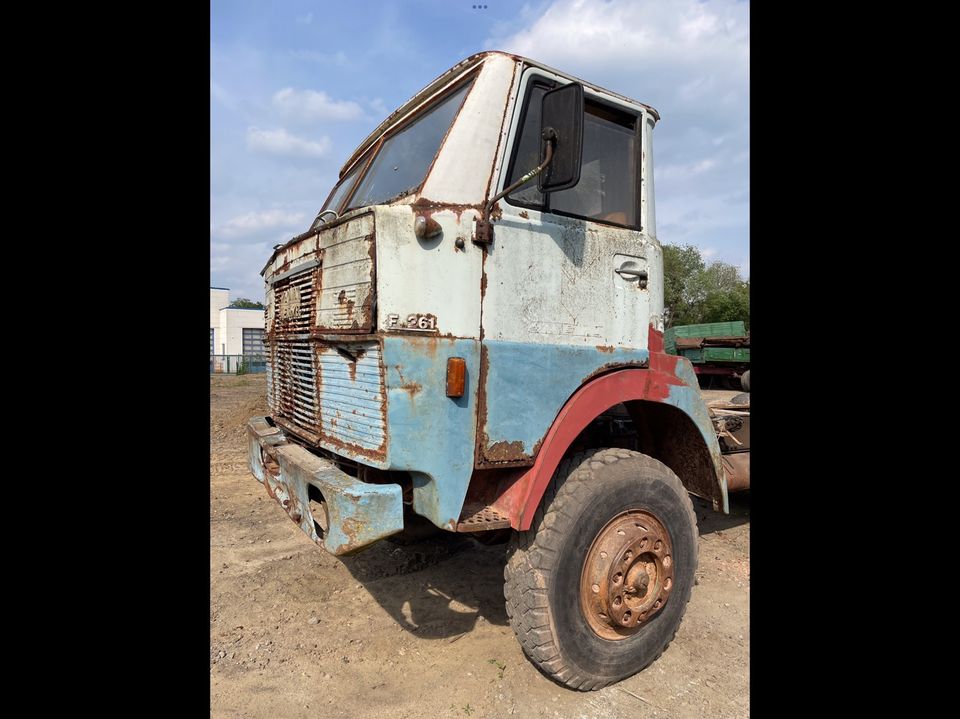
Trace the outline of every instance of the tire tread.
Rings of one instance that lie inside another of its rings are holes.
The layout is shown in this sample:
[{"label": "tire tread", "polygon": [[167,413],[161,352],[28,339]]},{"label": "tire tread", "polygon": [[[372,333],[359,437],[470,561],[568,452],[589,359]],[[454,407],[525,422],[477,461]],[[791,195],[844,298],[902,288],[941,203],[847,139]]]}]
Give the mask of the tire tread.
[{"label": "tire tread", "polygon": [[[577,674],[574,667],[566,664],[552,629],[549,596],[550,562],[543,559],[546,554],[560,553],[565,530],[574,524],[576,514],[568,509],[582,506],[594,488],[587,485],[598,480],[593,473],[622,460],[632,460],[657,473],[683,498],[681,504],[696,535],[696,518],[692,503],[680,479],[667,467],[657,460],[642,453],[622,448],[601,448],[572,454],[562,461],[546,489],[529,531],[513,533],[504,570],[506,607],[508,618],[525,654],[545,673],[556,681],[578,691],[596,690],[615,682]],[[679,620],[674,632],[658,653],[640,671],[658,659],[672,642],[680,625]]]}]

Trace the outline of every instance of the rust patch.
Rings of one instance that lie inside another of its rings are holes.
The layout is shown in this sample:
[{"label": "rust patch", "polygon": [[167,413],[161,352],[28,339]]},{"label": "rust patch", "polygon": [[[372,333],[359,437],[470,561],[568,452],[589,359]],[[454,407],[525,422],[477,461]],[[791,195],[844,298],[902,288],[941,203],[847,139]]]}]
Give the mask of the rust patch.
[{"label": "rust patch", "polygon": [[422,387],[420,383],[414,382],[412,381],[407,383],[400,385],[400,389],[408,393],[412,398],[421,391],[422,391]]},{"label": "rust patch", "polygon": [[637,369],[649,369],[649,360],[641,360],[639,361],[614,362],[603,365],[587,375],[581,380],[581,384],[585,384],[588,381],[593,379],[598,376],[615,370],[632,368]]},{"label": "rust patch", "polygon": [[610,353],[614,352],[616,348],[612,346],[599,345],[595,347],[599,351],[603,353]]},{"label": "rust patch", "polygon": [[[413,398],[422,390],[422,385],[414,381],[408,381],[404,378],[400,365],[394,365],[401,382],[398,388],[406,392]],[[428,343],[433,347],[433,351],[435,352],[435,342],[432,341]]]},{"label": "rust patch", "polygon": [[490,219],[496,221],[500,220],[502,217],[502,209],[499,202],[494,205],[494,206],[490,214]]},{"label": "rust patch", "polygon": [[360,348],[356,348],[353,356],[353,360],[348,361],[348,373],[351,381],[356,381],[356,374],[358,361],[366,354],[366,349]]},{"label": "rust patch", "polygon": [[749,489],[750,485],[750,451],[726,454],[722,455],[722,462],[727,480],[728,486],[727,485],[728,492],[735,492]]},{"label": "rust patch", "polygon": [[519,212],[519,216],[525,219],[529,219],[529,216],[527,210],[523,210]]},{"label": "rust patch", "polygon": [[484,453],[485,459],[490,462],[509,461],[514,461],[519,457],[525,457],[523,450],[523,442],[518,440],[513,442],[500,441],[487,448]]},{"label": "rust patch", "polygon": [[[487,419],[486,392],[485,388],[489,363],[487,347],[481,343],[480,352],[480,362],[478,378],[477,403],[477,436],[475,452],[475,467],[481,466],[483,462],[484,450],[488,440],[485,428]],[[481,325],[481,339],[483,334]]]},{"label": "rust patch", "polygon": [[449,203],[430,200],[424,197],[420,197],[413,203],[410,206],[415,215],[422,214],[429,219],[434,212],[448,210],[453,212],[456,216],[458,222],[460,222],[462,213],[467,210],[473,210],[479,213],[482,211],[483,203],[476,203],[472,204],[462,203]]},{"label": "rust patch", "polygon": [[351,516],[341,522],[341,529],[348,539],[348,547],[353,548],[358,545],[358,535],[362,535],[364,531],[364,524]]}]

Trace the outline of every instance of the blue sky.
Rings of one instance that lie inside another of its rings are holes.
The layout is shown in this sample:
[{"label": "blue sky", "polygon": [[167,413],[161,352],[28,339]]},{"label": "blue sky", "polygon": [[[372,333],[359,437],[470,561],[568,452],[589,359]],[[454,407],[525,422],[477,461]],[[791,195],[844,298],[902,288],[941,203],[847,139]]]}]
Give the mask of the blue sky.
[{"label": "blue sky", "polygon": [[516,52],[658,108],[662,118],[654,133],[655,177],[658,239],[665,244],[696,244],[707,258],[734,263],[749,277],[749,2],[726,0],[557,0],[528,3],[394,0],[341,2],[212,0],[211,11],[211,286],[231,287],[231,297],[263,298],[263,285],[259,273],[274,245],[306,230],[336,180],[340,166],[359,143],[390,112],[453,64],[478,51],[496,49]]}]

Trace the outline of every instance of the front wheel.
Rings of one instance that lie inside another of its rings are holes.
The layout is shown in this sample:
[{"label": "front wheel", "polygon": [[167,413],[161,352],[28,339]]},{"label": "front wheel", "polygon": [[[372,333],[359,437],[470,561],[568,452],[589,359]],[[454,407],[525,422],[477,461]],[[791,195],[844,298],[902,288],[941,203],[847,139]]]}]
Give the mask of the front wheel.
[{"label": "front wheel", "polygon": [[676,634],[692,590],[697,562],[697,527],[691,500],[676,475],[662,463],[642,453],[616,448],[590,450],[564,459],[547,489],[529,531],[517,533],[511,541],[505,572],[505,595],[509,620],[527,656],[543,671],[562,684],[578,690],[595,690],[637,673],[659,657]]}]

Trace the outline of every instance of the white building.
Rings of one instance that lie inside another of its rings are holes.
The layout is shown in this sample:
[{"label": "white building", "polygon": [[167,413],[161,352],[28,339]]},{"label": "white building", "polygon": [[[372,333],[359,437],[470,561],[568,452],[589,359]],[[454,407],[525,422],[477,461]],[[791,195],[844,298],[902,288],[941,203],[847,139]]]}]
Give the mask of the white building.
[{"label": "white building", "polygon": [[210,287],[210,355],[261,355],[265,354],[264,343],[265,310],[260,309],[246,309],[230,308],[229,288]]}]

